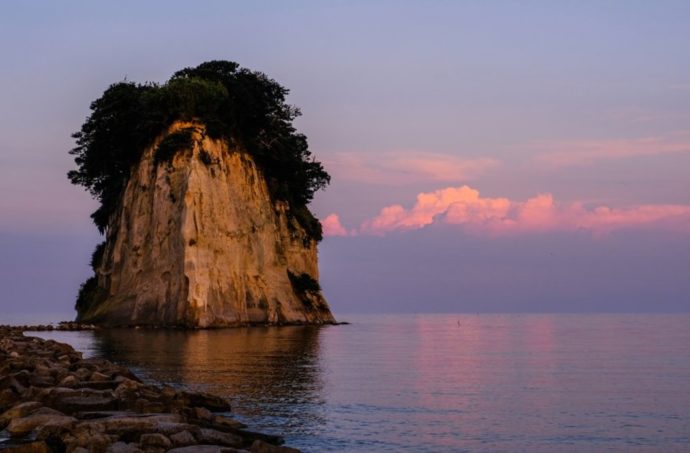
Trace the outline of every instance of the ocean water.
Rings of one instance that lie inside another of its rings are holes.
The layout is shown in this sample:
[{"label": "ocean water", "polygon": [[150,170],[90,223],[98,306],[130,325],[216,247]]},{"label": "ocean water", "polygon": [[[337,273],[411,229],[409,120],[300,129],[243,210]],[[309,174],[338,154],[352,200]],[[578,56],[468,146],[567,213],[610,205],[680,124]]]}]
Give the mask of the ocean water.
[{"label": "ocean water", "polygon": [[374,315],[341,317],[352,325],[311,327],[252,328],[194,332],[130,330],[39,333],[44,337],[69,342],[90,356],[104,357],[131,366],[146,379],[222,394],[232,401],[235,415],[255,429],[285,435],[288,444],[306,451],[523,452],[659,452],[690,451],[690,315],[461,315]]}]

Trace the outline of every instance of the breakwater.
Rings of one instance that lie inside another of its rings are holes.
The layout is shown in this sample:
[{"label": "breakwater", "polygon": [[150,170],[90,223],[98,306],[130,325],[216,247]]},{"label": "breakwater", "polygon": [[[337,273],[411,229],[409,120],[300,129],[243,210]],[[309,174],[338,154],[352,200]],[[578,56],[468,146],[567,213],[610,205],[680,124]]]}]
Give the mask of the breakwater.
[{"label": "breakwater", "polygon": [[243,424],[232,418],[230,405],[225,399],[209,393],[185,391],[167,386],[160,386],[143,383],[131,370],[103,359],[85,359],[69,345],[24,335],[24,327],[1,326],[0,334],[0,450],[15,452],[175,452],[227,452],[244,451],[274,453],[288,453],[299,451],[282,445],[281,437],[251,431]]}]

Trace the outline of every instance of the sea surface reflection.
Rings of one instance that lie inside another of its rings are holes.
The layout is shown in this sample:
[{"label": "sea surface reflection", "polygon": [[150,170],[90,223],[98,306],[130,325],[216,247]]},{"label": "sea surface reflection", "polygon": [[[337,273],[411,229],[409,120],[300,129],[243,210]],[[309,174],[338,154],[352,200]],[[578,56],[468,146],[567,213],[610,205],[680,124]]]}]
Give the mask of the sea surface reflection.
[{"label": "sea surface reflection", "polygon": [[284,434],[289,444],[312,451],[690,451],[690,315],[380,315],[347,317],[352,326],[256,328],[207,331],[117,330],[97,332],[54,332],[40,335],[68,342],[89,355],[105,357],[132,367],[149,380],[222,394],[231,400],[236,414],[255,429]]},{"label": "sea surface reflection", "polygon": [[129,330],[121,329],[97,332],[94,337],[95,354],[133,367],[140,374],[155,381],[207,391],[228,397],[235,408],[234,412],[251,421],[254,417],[262,419],[262,426],[278,432],[285,428],[298,432],[300,427],[324,424],[319,407],[323,401],[322,374],[319,362],[319,327],[300,326],[275,328],[263,327],[201,331]]}]

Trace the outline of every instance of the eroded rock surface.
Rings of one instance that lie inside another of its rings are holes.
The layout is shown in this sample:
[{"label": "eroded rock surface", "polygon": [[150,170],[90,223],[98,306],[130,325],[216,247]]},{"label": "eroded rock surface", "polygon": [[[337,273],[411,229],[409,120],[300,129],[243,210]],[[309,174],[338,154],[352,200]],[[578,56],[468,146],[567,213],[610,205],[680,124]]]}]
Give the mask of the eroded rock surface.
[{"label": "eroded rock surface", "polygon": [[286,203],[272,201],[264,176],[248,153],[230,147],[226,141],[207,138],[203,125],[177,122],[169,129],[168,135],[184,130],[193,130],[193,146],[176,152],[172,158],[161,161],[156,154],[158,142],[144,152],[140,162],[133,168],[118,209],[110,222],[104,254],[96,270],[101,300],[79,313],[80,321],[109,325],[153,325],[199,327],[214,327],[250,324],[331,323],[335,321],[319,288],[295,284],[295,280],[318,282],[317,242],[290,213]]}]

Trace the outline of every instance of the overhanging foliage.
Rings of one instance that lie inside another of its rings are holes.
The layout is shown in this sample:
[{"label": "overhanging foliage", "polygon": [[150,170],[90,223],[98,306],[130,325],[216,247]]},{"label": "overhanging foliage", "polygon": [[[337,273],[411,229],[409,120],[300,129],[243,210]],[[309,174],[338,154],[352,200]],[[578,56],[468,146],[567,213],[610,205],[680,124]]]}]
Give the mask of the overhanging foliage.
[{"label": "overhanging foliage", "polygon": [[[210,138],[226,140],[250,153],[265,176],[273,200],[287,201],[289,208],[288,214],[302,225],[312,238],[320,240],[322,236],[321,226],[306,207],[317,191],[329,183],[330,177],[321,164],[314,159],[309,151],[306,137],[296,131],[292,121],[301,114],[299,110],[285,103],[288,90],[262,73],[249,70],[229,61],[210,61],[193,68],[187,68],[177,72],[165,84],[147,83],[141,84],[125,81],[111,85],[91,106],[91,114],[74,137],[77,145],[70,153],[75,156],[76,169],[68,173],[71,183],[86,187],[102,204],[91,216],[99,230],[104,233],[121,197],[132,167],[139,162],[142,152],[175,121],[198,121],[204,124]],[[174,152],[177,145],[171,144],[166,151]],[[161,155],[163,161],[171,156]]]}]

